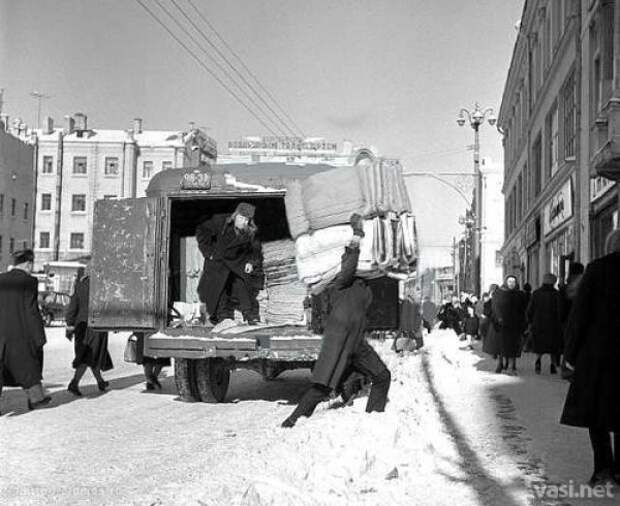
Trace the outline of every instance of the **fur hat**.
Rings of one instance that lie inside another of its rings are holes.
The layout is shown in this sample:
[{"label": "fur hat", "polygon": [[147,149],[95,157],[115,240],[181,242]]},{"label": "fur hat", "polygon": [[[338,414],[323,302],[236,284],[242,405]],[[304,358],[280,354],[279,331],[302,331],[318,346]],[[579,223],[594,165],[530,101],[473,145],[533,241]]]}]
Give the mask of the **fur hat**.
[{"label": "fur hat", "polygon": [[255,211],[255,207],[254,206],[250,204],[245,202],[240,202],[237,206],[235,213],[243,216],[249,219],[253,219],[254,217]]},{"label": "fur hat", "polygon": [[17,265],[28,262],[34,262],[34,253],[32,249],[23,249],[25,250],[16,251],[13,255],[13,265]]}]

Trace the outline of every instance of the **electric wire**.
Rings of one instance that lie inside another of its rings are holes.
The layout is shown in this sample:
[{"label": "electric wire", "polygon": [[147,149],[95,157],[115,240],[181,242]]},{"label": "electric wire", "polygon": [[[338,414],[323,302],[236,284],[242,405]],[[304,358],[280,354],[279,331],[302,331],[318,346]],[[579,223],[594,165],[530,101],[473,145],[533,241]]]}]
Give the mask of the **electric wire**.
[{"label": "electric wire", "polygon": [[231,95],[270,133],[275,136],[279,135],[270,126],[266,124],[264,120],[257,115],[225,82],[202,61],[182,40],[178,38],[170,28],[150,9],[140,0],[135,0],[159,25],[163,27],[166,32],[209,74]]}]

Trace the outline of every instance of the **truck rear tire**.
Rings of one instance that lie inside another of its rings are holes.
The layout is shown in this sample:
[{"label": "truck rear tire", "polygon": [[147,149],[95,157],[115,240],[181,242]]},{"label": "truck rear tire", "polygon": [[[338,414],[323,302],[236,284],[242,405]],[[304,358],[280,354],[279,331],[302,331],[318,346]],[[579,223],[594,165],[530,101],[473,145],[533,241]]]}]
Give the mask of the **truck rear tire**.
[{"label": "truck rear tire", "polygon": [[219,403],[224,401],[229,385],[231,372],[224,362],[221,358],[208,358],[195,361],[195,384],[199,399],[203,402],[214,403]]},{"label": "truck rear tire", "polygon": [[179,396],[184,402],[195,402],[200,400],[195,387],[195,360],[176,358],[174,360],[175,382]]}]

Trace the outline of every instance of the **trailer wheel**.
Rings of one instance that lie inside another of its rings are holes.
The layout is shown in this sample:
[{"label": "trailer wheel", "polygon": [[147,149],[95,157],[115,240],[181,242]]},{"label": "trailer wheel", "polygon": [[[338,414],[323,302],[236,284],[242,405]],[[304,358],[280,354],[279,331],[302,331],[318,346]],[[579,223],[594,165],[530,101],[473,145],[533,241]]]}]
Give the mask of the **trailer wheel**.
[{"label": "trailer wheel", "polygon": [[174,362],[175,378],[175,382],[179,396],[184,402],[195,402],[199,400],[195,387],[195,361],[189,359],[175,358]]},{"label": "trailer wheel", "polygon": [[215,403],[219,403],[224,401],[229,385],[231,372],[224,362],[221,358],[209,358],[195,361],[195,385],[199,398],[202,402]]}]

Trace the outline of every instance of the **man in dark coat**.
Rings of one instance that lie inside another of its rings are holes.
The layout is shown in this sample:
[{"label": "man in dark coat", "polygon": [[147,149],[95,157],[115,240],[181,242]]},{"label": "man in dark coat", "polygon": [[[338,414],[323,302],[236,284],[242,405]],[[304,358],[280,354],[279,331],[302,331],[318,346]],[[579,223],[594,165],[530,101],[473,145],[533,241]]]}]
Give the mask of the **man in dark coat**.
[{"label": "man in dark coat", "polygon": [[102,378],[101,372],[109,370],[113,368],[112,360],[108,351],[108,332],[97,332],[88,327],[89,287],[90,279],[85,269],[81,268],[78,273],[73,293],[65,315],[66,326],[66,334],[68,339],[74,339],[74,358],[72,366],[75,370],[74,376],[68,386],[67,390],[77,396],[82,395],[79,389],[79,383],[87,368],[91,368],[93,375],[97,381],[98,389],[103,392],[110,384]]},{"label": "man in dark coat", "polygon": [[391,380],[391,374],[376,352],[364,337],[366,322],[366,312],[372,300],[372,293],[364,280],[355,276],[360,252],[359,248],[360,238],[364,235],[362,219],[355,213],[350,219],[355,233],[352,241],[345,249],[341,262],[341,271],[328,288],[329,292],[331,311],[326,322],[319,356],[314,366],[312,378],[313,385],[304,395],[296,409],[283,423],[282,427],[293,427],[300,416],[310,417],[318,404],[328,396],[330,391],[339,387],[345,373],[356,371],[369,378],[372,384],[366,408],[367,412],[384,411]]},{"label": "man in dark coat", "polygon": [[36,278],[30,275],[33,267],[34,255],[32,250],[24,250],[14,254],[13,261],[14,266],[11,271],[0,274],[0,393],[3,385],[22,387],[26,392],[30,409],[45,405],[52,399],[45,394],[42,385],[43,349],[46,339],[43,321],[39,310],[37,298],[38,292],[38,283]]},{"label": "man in dark coat", "polygon": [[489,295],[483,306],[483,312],[488,323],[486,330],[483,336],[482,351],[496,359],[499,354],[499,325],[493,311],[493,300],[500,287],[496,284],[491,284],[489,291]]},{"label": "man in dark coat", "polygon": [[550,374],[557,374],[557,359],[562,351],[562,327],[560,314],[561,304],[560,295],[554,286],[557,280],[555,275],[548,273],[543,278],[543,285],[533,292],[526,310],[527,320],[530,328],[532,343],[532,351],[538,356],[535,365],[535,372],[540,375],[541,369],[541,359],[543,354],[550,354],[551,359]]},{"label": "man in dark coat", "polygon": [[494,293],[493,298],[493,313],[495,318],[498,331],[499,354],[496,372],[500,372],[504,369],[508,369],[508,360],[510,360],[512,373],[516,373],[516,360],[521,354],[521,345],[522,335],[525,329],[525,311],[526,311],[524,294],[519,290],[517,280],[515,276],[510,275],[506,277],[505,284]]},{"label": "man in dark coat", "polygon": [[250,324],[256,324],[257,318],[254,314],[256,307],[252,302],[252,294],[251,277],[255,267],[259,265],[261,252],[260,243],[256,237],[256,227],[253,222],[255,207],[242,201],[231,216],[216,215],[197,226],[196,237],[199,248],[205,259],[202,275],[198,287],[198,292],[201,302],[205,302],[210,316],[211,323],[216,324],[226,318],[232,318],[234,314],[233,299],[237,301],[245,320]]},{"label": "man in dark coat", "polygon": [[[607,255],[589,264],[579,285],[572,308],[566,335],[565,359],[567,367],[574,370],[574,375],[568,391],[561,419],[562,424],[588,428],[594,455],[594,472],[591,479],[593,485],[611,481],[620,482],[620,268],[620,228],[612,231],[606,242]],[[610,433],[614,434],[614,450]]]},{"label": "man in dark coat", "polygon": [[427,330],[429,334],[431,333],[435,320],[437,313],[437,307],[435,303],[431,301],[429,296],[425,296],[422,305],[422,311],[423,325]]},{"label": "man in dark coat", "polygon": [[[561,284],[559,288],[560,300],[560,318],[562,325],[562,351],[559,353],[563,353],[566,342],[564,335],[568,326],[568,319],[570,314],[573,301],[575,299],[579,283],[583,275],[585,268],[583,264],[578,262],[571,262],[569,266],[568,276],[566,284]],[[571,371],[565,367],[565,360],[562,356],[561,363],[562,377],[568,379],[573,376]],[[558,362],[560,362],[560,358],[558,355]]]}]

